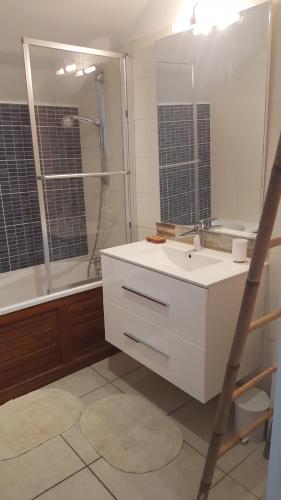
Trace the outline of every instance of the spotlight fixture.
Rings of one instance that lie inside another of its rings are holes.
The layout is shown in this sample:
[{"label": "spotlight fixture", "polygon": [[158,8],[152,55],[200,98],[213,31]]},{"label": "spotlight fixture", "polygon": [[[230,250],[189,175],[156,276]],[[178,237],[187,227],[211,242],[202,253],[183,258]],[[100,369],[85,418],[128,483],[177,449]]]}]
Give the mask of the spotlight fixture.
[{"label": "spotlight fixture", "polygon": [[74,62],[73,64],[70,64],[65,67],[65,71],[69,73],[74,72],[77,68],[77,66]]},{"label": "spotlight fixture", "polygon": [[61,69],[56,70],[56,75],[59,76],[66,74],[65,73],[64,68],[59,68]]},{"label": "spotlight fixture", "polygon": [[172,31],[177,32],[189,30],[193,30],[194,35],[203,34],[209,34],[214,28],[223,29],[230,25],[240,21],[241,17],[234,0],[211,0],[199,0],[194,2],[191,8],[191,3],[186,0],[183,6],[183,10],[176,21],[172,26]]},{"label": "spotlight fixture", "polygon": [[84,69],[84,73],[87,74],[89,74],[95,71],[96,71],[96,66],[92,65],[94,66],[90,66]]}]

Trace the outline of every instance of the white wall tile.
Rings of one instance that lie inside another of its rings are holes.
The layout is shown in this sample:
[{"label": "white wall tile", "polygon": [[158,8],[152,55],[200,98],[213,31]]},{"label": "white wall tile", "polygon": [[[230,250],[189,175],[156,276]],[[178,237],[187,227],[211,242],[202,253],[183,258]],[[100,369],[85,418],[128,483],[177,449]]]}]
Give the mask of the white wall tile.
[{"label": "white wall tile", "polygon": [[135,119],[153,118],[157,118],[157,109],[156,102],[157,102],[155,78],[145,78],[139,79],[134,81],[134,109]]},{"label": "white wall tile", "polygon": [[136,158],[136,193],[146,193],[155,194],[159,195],[160,190],[159,183],[159,163],[158,158],[151,158],[148,157],[144,158]]},{"label": "white wall tile", "polygon": [[155,223],[160,220],[160,197],[155,194],[149,194],[139,193],[136,197],[137,207],[137,211],[138,225],[145,227],[151,227],[155,226]]},{"label": "white wall tile", "polygon": [[230,188],[217,188],[213,187],[212,190],[212,199],[213,215],[217,217],[226,218],[230,219],[233,218],[233,214],[237,212],[237,193],[236,189]]},{"label": "white wall tile", "polygon": [[261,202],[260,198],[261,194],[259,189],[237,189],[237,216],[239,220],[244,220],[248,222],[258,221],[260,216],[260,210]]},{"label": "white wall tile", "polygon": [[156,118],[149,119],[135,120],[135,147],[136,157],[157,157],[158,148],[157,143],[158,137],[157,122]]}]

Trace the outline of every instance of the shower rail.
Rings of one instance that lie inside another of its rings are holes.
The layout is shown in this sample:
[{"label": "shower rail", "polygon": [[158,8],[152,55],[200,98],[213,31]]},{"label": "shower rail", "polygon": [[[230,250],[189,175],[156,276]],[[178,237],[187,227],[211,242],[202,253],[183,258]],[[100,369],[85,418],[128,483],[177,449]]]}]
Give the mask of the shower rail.
[{"label": "shower rail", "polygon": [[161,169],[159,170],[172,168],[176,167],[187,166],[196,164],[200,164],[201,162],[201,160],[199,159],[195,160],[184,162],[171,164],[165,165],[161,165],[159,168]]},{"label": "shower rail", "polygon": [[38,175],[37,178],[39,180],[63,179],[72,178],[94,177],[104,177],[120,175],[127,175],[130,173],[129,170],[121,170],[123,171],[109,172],[103,172],[83,173],[61,174],[45,174],[47,175],[42,174]]}]

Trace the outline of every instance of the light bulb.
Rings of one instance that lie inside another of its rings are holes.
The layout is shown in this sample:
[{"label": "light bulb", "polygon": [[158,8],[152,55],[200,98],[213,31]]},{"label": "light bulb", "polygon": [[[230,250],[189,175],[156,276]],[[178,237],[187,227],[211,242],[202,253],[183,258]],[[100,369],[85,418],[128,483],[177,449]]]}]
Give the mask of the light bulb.
[{"label": "light bulb", "polygon": [[72,72],[76,70],[77,68],[76,64],[74,63],[75,64],[70,64],[65,67],[65,71],[68,72]]},{"label": "light bulb", "polygon": [[230,25],[239,21],[241,17],[236,5],[235,0],[209,0],[199,0],[193,8],[192,5],[191,0],[184,0],[183,5],[179,13],[175,22],[172,26],[172,31],[175,33],[192,29],[194,34],[208,34],[214,28],[223,29]]},{"label": "light bulb", "polygon": [[83,70],[78,70],[80,71],[75,72],[75,76],[78,77],[79,76],[83,76],[84,72],[83,74]]},{"label": "light bulb", "polygon": [[84,69],[84,73],[87,74],[89,74],[95,71],[96,71],[96,66],[92,65],[94,66],[90,66]]},{"label": "light bulb", "polygon": [[64,74],[65,73],[64,68],[59,68],[61,69],[56,70],[56,75],[59,76]]}]

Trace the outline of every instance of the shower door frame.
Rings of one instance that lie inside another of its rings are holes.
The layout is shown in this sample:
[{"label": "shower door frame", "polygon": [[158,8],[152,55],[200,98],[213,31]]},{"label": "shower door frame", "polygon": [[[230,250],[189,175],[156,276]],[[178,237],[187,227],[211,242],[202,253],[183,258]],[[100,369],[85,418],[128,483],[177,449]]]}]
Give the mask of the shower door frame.
[{"label": "shower door frame", "polygon": [[[22,41],[25,69],[28,102],[30,117],[34,159],[37,183],[39,201],[40,217],[42,233],[45,271],[45,281],[47,294],[54,293],[59,290],[53,289],[52,282],[50,254],[44,196],[43,183],[45,179],[97,177],[101,178],[104,176],[108,177],[118,175],[124,175],[125,207],[125,217],[126,243],[133,241],[132,240],[131,207],[129,173],[130,175],[129,160],[129,139],[128,116],[127,62],[127,54],[61,43],[23,37]],[[100,173],[95,172],[91,173],[48,175],[43,175],[41,171],[39,148],[35,110],[32,74],[30,52],[31,46],[65,51],[74,52],[111,58],[119,59],[120,69],[121,97],[122,126],[123,138],[123,170],[119,171]],[[98,281],[95,279],[86,279],[73,284],[69,284],[66,289]]]}]

